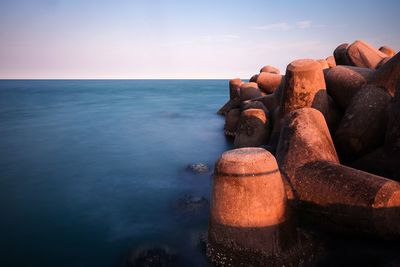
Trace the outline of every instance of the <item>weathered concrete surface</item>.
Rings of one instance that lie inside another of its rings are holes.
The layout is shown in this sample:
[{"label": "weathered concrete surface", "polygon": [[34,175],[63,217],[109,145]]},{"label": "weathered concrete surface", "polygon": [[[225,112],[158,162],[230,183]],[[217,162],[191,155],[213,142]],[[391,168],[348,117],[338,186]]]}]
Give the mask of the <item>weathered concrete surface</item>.
[{"label": "weathered concrete surface", "polygon": [[339,65],[350,65],[351,63],[348,57],[347,53],[347,49],[349,45],[347,43],[343,43],[336,48],[333,53],[335,60],[336,64]]},{"label": "weathered concrete surface", "polygon": [[382,46],[379,48],[379,52],[380,51],[385,54],[389,57],[391,57],[395,55],[396,54],[395,50],[388,46]]},{"label": "weathered concrete surface", "polygon": [[382,60],[388,56],[384,53],[383,53],[366,42],[361,40],[358,40],[348,46],[347,51],[347,55],[350,61],[353,66],[375,69]]},{"label": "weathered concrete surface", "polygon": [[267,114],[261,109],[256,109],[253,108],[242,111],[237,128],[234,143],[234,148],[247,147],[256,147],[260,146],[268,141],[269,135],[269,122]]},{"label": "weathered concrete surface", "polygon": [[275,158],[267,150],[260,148],[242,148],[228,151],[222,154],[215,166],[212,195],[211,210],[211,215],[208,235],[210,244],[240,250],[247,250],[269,254],[278,253],[285,249],[285,245],[296,236],[295,229],[288,223],[288,216],[286,208],[287,202],[282,179]]},{"label": "weathered concrete surface", "polygon": [[295,214],[311,221],[315,224],[331,227],[338,231],[354,233],[368,233],[389,238],[400,237],[400,184],[394,181],[341,165],[333,162],[323,161],[316,161],[308,163],[297,169],[292,184],[296,191],[298,202],[295,207],[298,212]]},{"label": "weathered concrete surface", "polygon": [[289,113],[284,119],[276,153],[276,157],[283,177],[286,184],[287,194],[289,199],[295,199],[296,189],[292,187],[295,177],[296,169],[309,162],[320,160],[330,161],[340,163],[326,123],[322,113],[315,109],[311,108],[302,108]]},{"label": "weathered concrete surface", "polygon": [[282,75],[273,73],[265,72],[261,72],[258,76],[256,82],[261,91],[267,94],[272,94],[280,85],[282,81]]},{"label": "weathered concrete surface", "polygon": [[336,132],[334,138],[336,147],[342,158],[347,161],[363,155],[379,147],[383,142],[387,121],[387,108],[391,99],[390,95],[384,90],[373,85],[366,85],[359,90],[352,99]]},{"label": "weathered concrete surface", "polygon": [[261,94],[260,88],[259,90],[257,83],[253,82],[248,82],[250,83],[243,83],[240,87],[240,100],[243,101],[244,101],[263,96]]},{"label": "weathered concrete surface", "polygon": [[242,111],[238,108],[234,108],[236,109],[231,109],[227,114],[225,118],[224,133],[228,136],[235,136],[241,112]]},{"label": "weathered concrete surface", "polygon": [[362,68],[349,66],[337,66],[325,71],[325,76],[327,91],[330,96],[331,96],[338,106],[344,110],[346,109],[355,93],[364,85],[371,81],[373,77],[374,71],[370,69],[366,68]]},{"label": "weathered concrete surface", "polygon": [[265,72],[269,73],[280,74],[280,70],[278,68],[268,65],[265,66],[260,69],[260,73]]}]

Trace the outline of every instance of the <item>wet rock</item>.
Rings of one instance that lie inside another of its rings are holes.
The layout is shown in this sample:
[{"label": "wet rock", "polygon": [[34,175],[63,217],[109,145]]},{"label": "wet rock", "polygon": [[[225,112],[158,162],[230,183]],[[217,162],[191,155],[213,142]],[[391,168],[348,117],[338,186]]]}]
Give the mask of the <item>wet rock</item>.
[{"label": "wet rock", "polygon": [[157,248],[141,249],[137,250],[131,253],[125,261],[123,265],[125,267],[165,267],[174,266],[178,263],[178,259],[176,255],[171,253],[168,249],[164,248],[159,248],[155,247]]},{"label": "wet rock", "polygon": [[188,165],[187,169],[190,170],[195,173],[205,173],[210,171],[209,167],[208,166],[208,165],[201,163],[196,163]]}]

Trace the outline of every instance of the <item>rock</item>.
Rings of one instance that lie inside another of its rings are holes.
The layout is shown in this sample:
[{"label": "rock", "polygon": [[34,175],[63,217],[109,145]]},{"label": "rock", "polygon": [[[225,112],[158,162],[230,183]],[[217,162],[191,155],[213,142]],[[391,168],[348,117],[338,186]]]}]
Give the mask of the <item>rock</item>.
[{"label": "rock", "polygon": [[368,83],[372,80],[374,72],[373,70],[367,68],[363,68],[348,66],[337,66],[325,71],[324,75],[328,94],[332,97],[335,102],[342,110],[346,109],[354,95],[360,88]]},{"label": "rock", "polygon": [[[207,253],[211,260],[219,265],[223,265],[221,261],[225,256],[225,264],[233,266],[245,266],[250,263],[246,259],[263,259],[263,254],[275,258],[279,258],[295,246],[297,237],[296,230],[290,222],[286,208],[286,197],[282,179],[275,158],[267,151],[261,148],[242,148],[224,152],[216,164],[212,191],[211,214],[208,235],[209,244]],[[268,261],[259,262],[256,266],[267,266]],[[238,253],[242,256],[236,258],[239,262],[231,261]]]},{"label": "rock", "polygon": [[395,55],[396,54],[395,50],[394,50],[391,48],[387,46],[382,46],[379,48],[379,52],[380,51],[385,54],[389,57],[391,57]]},{"label": "rock", "polygon": [[261,92],[259,88],[258,87],[257,83],[253,82],[248,82],[250,83],[243,83],[240,87],[240,100],[243,101],[244,101],[256,98],[261,96]]},{"label": "rock", "polygon": [[208,166],[208,165],[201,163],[193,163],[195,164],[191,164],[187,166],[187,169],[190,170],[195,173],[205,173],[210,171],[209,167]]},{"label": "rock", "polygon": [[329,69],[330,67],[328,63],[325,59],[320,59],[316,61],[321,65],[322,69]]},{"label": "rock", "polygon": [[306,164],[297,169],[292,184],[295,189],[298,200],[295,207],[297,215],[307,220],[313,225],[330,228],[338,232],[349,234],[368,234],[390,239],[400,237],[400,187],[399,183],[374,175],[344,166],[334,162],[322,161],[314,161]]},{"label": "rock", "polygon": [[234,108],[236,109],[231,109],[226,116],[225,119],[224,131],[225,135],[230,136],[235,136],[236,134],[237,127],[239,120],[241,112],[239,108]]},{"label": "rock", "polygon": [[382,60],[388,56],[366,42],[361,40],[358,40],[348,46],[347,51],[347,55],[350,61],[353,66],[375,69]]},{"label": "rock", "polygon": [[182,198],[178,199],[177,206],[180,212],[187,213],[194,213],[198,212],[207,211],[209,210],[209,202],[205,197],[199,196],[194,196],[189,194],[185,194]]},{"label": "rock", "polygon": [[332,68],[336,66],[336,62],[334,56],[330,56],[326,58],[326,61],[330,69],[331,68]]},{"label": "rock", "polygon": [[347,49],[349,45],[346,43],[344,43],[340,45],[334,50],[334,58],[337,66],[338,65],[350,65],[351,63],[348,57],[347,53]]},{"label": "rock", "polygon": [[159,267],[176,266],[177,262],[177,257],[175,254],[171,254],[167,249],[161,248],[151,248],[149,249],[143,249],[135,251],[125,260],[124,267]]},{"label": "rock", "polygon": [[367,85],[362,88],[356,93],[347,109],[343,118],[335,134],[334,138],[336,147],[344,160],[350,160],[363,155],[375,149],[383,143],[387,120],[387,107],[391,99],[390,95],[382,89],[372,85]]},{"label": "rock", "polygon": [[289,113],[284,119],[277,149],[276,156],[282,175],[284,179],[287,193],[289,199],[296,199],[296,188],[291,188],[296,181],[295,173],[298,168],[309,162],[321,160],[329,161],[339,163],[338,157],[326,123],[322,113],[315,109],[311,108],[302,108]]},{"label": "rock", "polygon": [[265,72],[261,72],[258,76],[256,81],[258,86],[261,90],[263,92],[267,94],[271,94],[278,88],[281,83],[282,79],[282,75],[273,73]]},{"label": "rock", "polygon": [[234,143],[234,148],[245,147],[256,147],[266,143],[268,139],[269,135],[268,119],[267,115],[263,110],[259,109],[245,109],[241,114],[236,132]]},{"label": "rock", "polygon": [[264,72],[276,74],[280,74],[280,70],[279,69],[269,65],[265,65],[267,66],[262,67],[260,71],[260,73]]}]

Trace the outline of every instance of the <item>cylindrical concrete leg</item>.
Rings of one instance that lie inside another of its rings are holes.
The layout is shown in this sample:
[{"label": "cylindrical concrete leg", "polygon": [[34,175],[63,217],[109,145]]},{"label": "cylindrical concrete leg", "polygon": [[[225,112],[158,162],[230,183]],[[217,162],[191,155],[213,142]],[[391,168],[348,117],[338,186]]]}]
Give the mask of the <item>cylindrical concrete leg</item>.
[{"label": "cylindrical concrete leg", "polygon": [[234,108],[236,109],[231,109],[226,116],[225,119],[224,131],[225,135],[230,136],[235,136],[241,112],[239,108]]},{"label": "cylindrical concrete leg", "polygon": [[400,238],[400,184],[391,180],[331,162],[323,161],[317,161],[306,164],[297,170],[293,182],[293,186],[297,192],[298,200],[295,207],[297,215],[311,222],[315,225],[325,226],[341,232],[352,233],[368,233],[389,238]]},{"label": "cylindrical concrete leg", "polygon": [[371,45],[362,40],[358,40],[348,46],[347,51],[347,55],[350,61],[353,66],[375,69],[382,60],[388,56]]},{"label": "cylindrical concrete leg", "polygon": [[[292,246],[296,237],[295,229],[288,221],[286,206],[286,196],[280,173],[274,156],[264,149],[260,148],[242,148],[225,152],[217,162],[215,168],[212,196],[211,213],[208,236],[209,247],[208,254],[215,263],[219,264],[223,257],[217,251],[230,251],[232,258],[244,252],[275,256],[277,257]],[[257,261],[257,256],[253,257],[249,256],[238,259],[245,265],[247,260],[253,261],[246,263],[252,266],[252,262]],[[240,264],[230,262],[231,266],[241,266]],[[230,255],[224,260],[229,261]],[[265,266],[265,263],[258,266]]]},{"label": "cylindrical concrete leg", "polygon": [[[321,65],[316,61],[309,59],[302,59],[291,62],[287,67],[285,78],[285,86],[281,102],[281,107],[283,115],[300,108],[307,107],[313,107],[320,102],[325,101],[327,105],[325,80]],[[323,94],[325,94],[325,99],[322,98]]]},{"label": "cylindrical concrete leg", "polygon": [[290,199],[296,199],[296,192],[292,185],[294,181],[297,168],[311,161],[322,160],[330,161],[338,163],[339,162],[334,145],[331,138],[328,127],[322,114],[318,110],[311,108],[302,108],[288,114],[284,119],[276,153],[276,157],[282,174],[286,183],[287,194]]},{"label": "cylindrical concrete leg", "polygon": [[336,48],[333,53],[334,55],[335,61],[337,65],[350,65],[351,63],[348,58],[347,53],[348,44],[347,43],[343,43]]},{"label": "cylindrical concrete leg", "polygon": [[240,95],[240,87],[243,83],[243,81],[241,79],[237,78],[233,79],[232,79],[229,81],[230,97],[231,100],[239,97]]},{"label": "cylindrical concrete leg", "polygon": [[268,65],[265,66],[260,69],[260,73],[263,72],[278,74],[280,74],[280,70],[278,68]]},{"label": "cylindrical concrete leg", "polygon": [[252,109],[247,109],[242,112],[239,121],[237,128],[236,133],[234,144],[235,148],[244,147],[256,147],[266,143],[268,139],[269,135],[269,127],[268,123],[269,121],[266,113],[262,109],[258,109],[250,108]]}]

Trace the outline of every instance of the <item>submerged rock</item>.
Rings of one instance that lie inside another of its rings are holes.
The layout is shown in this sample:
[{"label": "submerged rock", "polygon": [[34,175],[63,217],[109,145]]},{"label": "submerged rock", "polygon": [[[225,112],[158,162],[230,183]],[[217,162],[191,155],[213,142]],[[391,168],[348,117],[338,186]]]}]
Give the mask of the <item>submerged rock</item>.
[{"label": "submerged rock", "polygon": [[210,171],[210,167],[209,169],[208,165],[201,163],[193,163],[195,164],[191,164],[187,166],[187,169],[190,170],[195,173],[205,173]]},{"label": "submerged rock", "polygon": [[168,249],[163,248],[159,248],[155,247],[157,248],[141,249],[132,252],[127,258],[122,266],[127,267],[159,267],[176,266],[177,262],[177,256],[171,253]]},{"label": "submerged rock", "polygon": [[182,198],[178,199],[177,206],[178,210],[182,212],[187,213],[203,211],[208,211],[209,206],[209,202],[208,199],[202,196],[194,196],[189,194],[185,194]]}]

